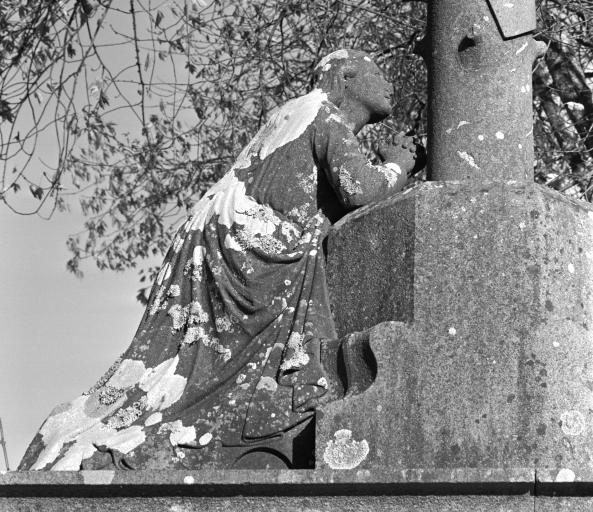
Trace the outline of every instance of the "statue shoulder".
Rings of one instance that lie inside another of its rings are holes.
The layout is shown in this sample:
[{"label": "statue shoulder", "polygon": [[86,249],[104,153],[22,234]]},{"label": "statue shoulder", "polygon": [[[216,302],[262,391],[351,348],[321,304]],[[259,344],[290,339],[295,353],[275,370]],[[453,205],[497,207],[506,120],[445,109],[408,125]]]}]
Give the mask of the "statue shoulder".
[{"label": "statue shoulder", "polygon": [[346,124],[346,120],[342,111],[333,103],[327,99],[324,99],[320,105],[318,114],[317,119],[324,122],[333,122],[342,124]]}]

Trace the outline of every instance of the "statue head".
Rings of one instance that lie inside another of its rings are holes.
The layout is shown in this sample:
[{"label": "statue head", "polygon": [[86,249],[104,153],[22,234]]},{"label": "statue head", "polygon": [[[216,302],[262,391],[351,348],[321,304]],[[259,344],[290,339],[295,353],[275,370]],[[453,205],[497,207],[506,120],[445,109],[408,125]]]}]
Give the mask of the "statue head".
[{"label": "statue head", "polygon": [[316,85],[328,94],[328,99],[340,108],[356,106],[368,110],[371,123],[379,121],[391,113],[391,85],[385,79],[381,70],[365,52],[359,51],[342,49],[331,53],[321,60],[315,69],[316,75]]}]

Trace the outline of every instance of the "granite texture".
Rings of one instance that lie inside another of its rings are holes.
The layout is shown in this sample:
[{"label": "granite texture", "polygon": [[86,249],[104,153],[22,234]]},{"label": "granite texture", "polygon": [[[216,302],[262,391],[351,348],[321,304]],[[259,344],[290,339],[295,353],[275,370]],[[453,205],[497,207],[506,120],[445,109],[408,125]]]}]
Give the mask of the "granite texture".
[{"label": "granite texture", "polygon": [[[343,220],[329,237],[328,281],[338,333],[371,328],[370,343],[378,365],[375,381],[366,392],[323,406],[317,417],[317,467],[370,469],[415,467],[438,468],[489,468],[526,467],[549,472],[549,478],[560,483],[578,481],[581,472],[588,473],[593,456],[591,429],[593,410],[593,281],[593,214],[589,205],[577,203],[537,185],[512,182],[484,183],[427,183],[393,199],[358,212]],[[369,306],[382,296],[386,299],[377,311]]]},{"label": "granite texture", "polygon": [[[404,496],[306,497],[237,497],[230,498],[183,498],[179,497],[157,498],[126,498],[122,499],[102,498],[89,500],[72,498],[26,499],[16,499],[3,503],[0,498],[0,507],[3,512],[37,512],[41,510],[45,512],[119,512],[123,510],[131,512],[227,512],[235,511],[274,512],[359,512],[371,510],[378,512],[531,512],[534,508],[533,499],[528,496],[523,497],[493,496],[459,496],[455,497],[437,496]],[[585,509],[573,509],[580,512]]]},{"label": "granite texture", "polygon": [[514,2],[495,0],[441,0],[428,3],[428,39],[431,43],[424,55],[429,70],[428,137],[429,156],[428,171],[429,179],[437,181],[511,179],[533,182],[532,66],[541,49],[532,36],[535,26],[536,5],[533,0]]}]

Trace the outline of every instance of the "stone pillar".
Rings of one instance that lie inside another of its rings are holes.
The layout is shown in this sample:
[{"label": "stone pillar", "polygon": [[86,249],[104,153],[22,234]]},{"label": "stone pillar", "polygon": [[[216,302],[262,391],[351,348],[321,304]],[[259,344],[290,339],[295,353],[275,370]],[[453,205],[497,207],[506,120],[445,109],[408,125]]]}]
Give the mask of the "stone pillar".
[{"label": "stone pillar", "polygon": [[511,2],[503,0],[440,0],[429,2],[428,31],[424,56],[429,68],[429,105],[428,136],[429,158],[428,171],[429,179],[437,181],[466,180],[506,180],[533,181],[532,64],[542,48],[531,38],[536,25],[534,0],[522,0]]},{"label": "stone pillar", "polygon": [[593,209],[589,203],[573,201],[533,182],[531,66],[540,49],[530,35],[535,26],[534,0],[434,0],[429,8],[428,56],[430,83],[429,181],[379,204],[360,209],[338,222],[328,239],[328,283],[338,334],[368,330],[376,365],[375,380],[363,391],[354,388],[344,399],[322,406],[317,418],[316,459],[317,468],[356,468],[360,471],[417,468],[421,470],[469,468],[506,473],[507,482],[513,482],[512,468],[531,468],[558,483],[592,481],[593,438]]}]

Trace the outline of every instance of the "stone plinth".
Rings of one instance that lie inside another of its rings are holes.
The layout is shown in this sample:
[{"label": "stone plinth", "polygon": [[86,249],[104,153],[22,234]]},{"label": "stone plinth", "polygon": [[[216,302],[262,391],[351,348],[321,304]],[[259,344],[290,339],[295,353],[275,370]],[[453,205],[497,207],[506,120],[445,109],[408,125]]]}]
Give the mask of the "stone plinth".
[{"label": "stone plinth", "polygon": [[573,481],[593,464],[593,213],[588,205],[575,202],[538,185],[513,182],[480,184],[446,182],[425,184],[390,200],[354,213],[339,224],[328,242],[328,278],[339,334],[371,328],[371,346],[378,364],[376,380],[366,392],[325,406],[318,417],[316,446],[318,467],[353,467],[372,470],[409,468],[495,468],[522,467],[549,472],[551,480]]},{"label": "stone plinth", "polygon": [[[5,512],[68,512],[72,511],[123,512],[244,512],[248,511],[277,512],[348,512],[373,510],[379,512],[519,512],[584,511],[593,505],[593,484],[584,482],[566,483],[548,482],[549,474],[537,475],[532,469],[480,470],[460,468],[456,470],[393,470],[385,467],[382,471],[363,470],[343,471],[312,470],[254,471],[245,470],[225,471],[134,471],[16,472],[0,475],[0,511]],[[581,475],[588,482],[593,482],[593,474]]]},{"label": "stone plinth", "polygon": [[[52,512],[83,511],[201,512],[220,511],[281,511],[285,512],[358,511],[433,512],[437,510],[448,512],[531,512],[538,501],[536,476],[532,470],[482,471],[460,469],[455,471],[392,471],[387,469],[379,472],[362,471],[148,471],[16,472],[0,475],[0,511],[5,512],[42,511]],[[556,484],[555,493],[564,488]]]}]

